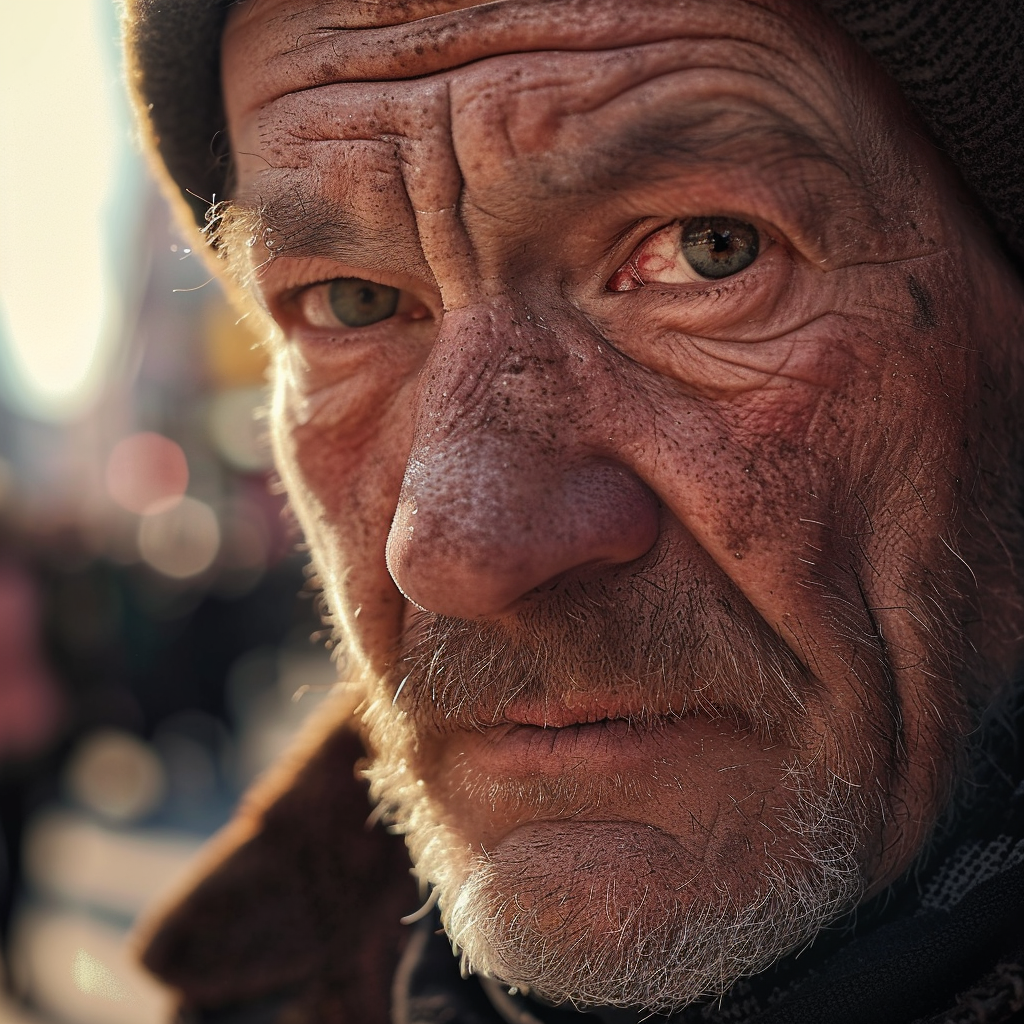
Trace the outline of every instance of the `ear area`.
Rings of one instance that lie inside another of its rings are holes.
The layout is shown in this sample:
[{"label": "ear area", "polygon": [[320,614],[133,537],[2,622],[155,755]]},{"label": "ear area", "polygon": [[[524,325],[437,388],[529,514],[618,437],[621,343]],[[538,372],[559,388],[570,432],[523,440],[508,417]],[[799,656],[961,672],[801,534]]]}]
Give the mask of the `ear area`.
[{"label": "ear area", "polygon": [[211,842],[189,881],[140,927],[135,938],[145,967],[181,993],[184,1019],[206,1020],[203,1011],[233,1008],[265,1001],[286,1011],[267,1018],[296,1024],[327,1021],[387,1024],[392,978],[407,936],[398,919],[416,906],[417,898],[403,841],[378,827],[369,830],[366,785],[354,774],[364,748],[345,718],[326,729],[319,718],[282,765],[254,788],[235,819]]}]

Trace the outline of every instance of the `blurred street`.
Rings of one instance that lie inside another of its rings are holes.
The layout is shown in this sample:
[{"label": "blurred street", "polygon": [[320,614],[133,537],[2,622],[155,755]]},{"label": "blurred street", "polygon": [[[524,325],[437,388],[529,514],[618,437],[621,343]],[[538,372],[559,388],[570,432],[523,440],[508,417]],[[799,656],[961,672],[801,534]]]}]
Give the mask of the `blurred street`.
[{"label": "blurred street", "polygon": [[[273,475],[262,419],[266,359],[259,339],[229,307],[200,258],[181,235],[136,152],[118,65],[116,11],[108,0],[56,0],[51,5],[5,4],[0,11],[0,333],[0,938],[2,954],[1,1024],[159,1024],[170,1020],[170,996],[137,967],[125,942],[138,913],[178,877],[202,843],[225,821],[247,784],[267,766],[333,684],[336,670],[318,632],[322,628],[298,540]],[[33,67],[40,40],[67,61],[41,85]]]}]

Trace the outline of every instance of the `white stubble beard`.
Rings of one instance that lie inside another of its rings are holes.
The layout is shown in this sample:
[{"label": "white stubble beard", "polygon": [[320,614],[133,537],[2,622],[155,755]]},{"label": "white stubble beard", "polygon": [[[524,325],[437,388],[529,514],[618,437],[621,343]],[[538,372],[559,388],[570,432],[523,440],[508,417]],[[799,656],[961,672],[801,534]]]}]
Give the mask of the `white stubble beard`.
[{"label": "white stubble beard", "polygon": [[388,818],[406,837],[419,879],[436,890],[445,930],[461,957],[464,972],[484,974],[557,1004],[634,1007],[654,1011],[675,1011],[701,998],[722,994],[739,978],[761,972],[858,902],[865,890],[864,871],[858,855],[870,817],[862,792],[828,772],[828,785],[802,767],[791,767],[785,772],[784,809],[773,826],[777,839],[752,858],[740,893],[722,880],[735,866],[704,864],[679,870],[688,858],[675,838],[640,822],[591,822],[588,826],[547,824],[539,836],[527,826],[521,841],[503,842],[490,852],[476,849],[447,822],[447,816],[402,753],[413,750],[408,722],[395,721],[389,700],[379,700],[366,714],[375,750],[385,751],[369,769],[373,797],[388,809]]}]

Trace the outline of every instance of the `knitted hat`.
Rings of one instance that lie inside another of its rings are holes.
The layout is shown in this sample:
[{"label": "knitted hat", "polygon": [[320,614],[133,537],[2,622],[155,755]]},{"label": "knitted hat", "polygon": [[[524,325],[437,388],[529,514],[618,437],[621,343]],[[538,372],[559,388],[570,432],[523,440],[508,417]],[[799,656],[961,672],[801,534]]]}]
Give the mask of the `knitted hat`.
[{"label": "knitted hat", "polygon": [[[1024,261],[1024,5],[1019,0],[819,0],[823,8],[879,61],[896,82],[975,193],[1014,257]],[[227,197],[230,190],[230,152],[220,91],[220,37],[230,0],[126,0],[125,34],[133,87],[148,118],[154,147],[200,226],[213,199]]]}]

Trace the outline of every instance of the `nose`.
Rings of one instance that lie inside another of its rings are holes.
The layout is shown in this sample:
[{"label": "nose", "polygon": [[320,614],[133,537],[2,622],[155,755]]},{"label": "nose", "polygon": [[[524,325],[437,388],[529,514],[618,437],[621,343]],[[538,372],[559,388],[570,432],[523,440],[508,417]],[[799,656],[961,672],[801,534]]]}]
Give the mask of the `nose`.
[{"label": "nose", "polygon": [[407,599],[430,612],[467,619],[510,614],[525,595],[565,574],[589,566],[630,562],[654,546],[659,530],[659,503],[648,487],[610,450],[591,443],[590,433],[608,440],[609,426],[594,407],[586,361],[572,366],[549,336],[531,337],[513,323],[464,311],[446,316],[446,328],[420,378],[415,436],[387,546],[388,570]]}]

